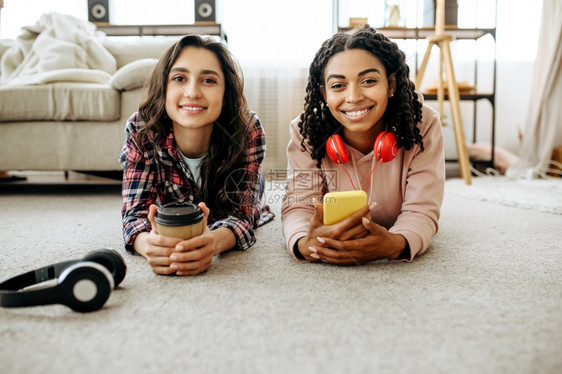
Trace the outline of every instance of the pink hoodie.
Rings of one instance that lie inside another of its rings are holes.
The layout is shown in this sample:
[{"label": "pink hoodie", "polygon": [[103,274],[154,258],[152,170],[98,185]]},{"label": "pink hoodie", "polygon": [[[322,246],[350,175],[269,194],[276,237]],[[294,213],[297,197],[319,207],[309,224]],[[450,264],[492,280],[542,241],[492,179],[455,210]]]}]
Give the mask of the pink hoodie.
[{"label": "pink hoodie", "polygon": [[[395,159],[389,162],[380,164],[373,173],[367,194],[369,203],[377,202],[377,206],[371,212],[371,219],[394,233],[403,235],[409,244],[412,260],[416,254],[421,254],[428,248],[431,238],[437,233],[439,216],[444,193],[445,169],[442,129],[438,113],[432,108],[424,104],[422,111],[423,118],[419,125],[424,145],[423,153],[417,144],[409,150],[400,149]],[[287,179],[287,188],[282,207],[282,224],[288,250],[294,256],[293,248],[299,238],[306,236],[314,210],[312,203],[313,197],[320,201],[326,192],[353,190],[352,184],[340,165],[325,157],[320,170],[316,166],[316,160],[312,159],[309,152],[301,150],[301,136],[298,129],[299,117],[290,123],[291,138],[287,151],[288,162]],[[344,166],[349,173],[356,187],[363,190],[367,188],[369,174],[375,165],[374,151],[366,155],[346,144],[349,160]]]}]

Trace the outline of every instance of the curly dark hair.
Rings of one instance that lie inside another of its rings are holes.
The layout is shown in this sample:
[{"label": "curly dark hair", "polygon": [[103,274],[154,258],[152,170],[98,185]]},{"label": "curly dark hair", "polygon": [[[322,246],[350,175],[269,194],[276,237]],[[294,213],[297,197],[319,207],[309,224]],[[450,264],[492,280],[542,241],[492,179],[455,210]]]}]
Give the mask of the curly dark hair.
[{"label": "curly dark hair", "polygon": [[332,134],[341,132],[342,126],[333,116],[323,97],[322,89],[325,85],[325,70],[328,63],[333,56],[341,52],[352,49],[365,50],[380,60],[384,67],[389,85],[393,76],[396,84],[394,95],[389,101],[383,119],[385,131],[391,131],[396,135],[399,147],[409,149],[416,143],[420,145],[423,152],[423,144],[419,129],[416,125],[422,120],[422,105],[415,91],[415,86],[409,77],[409,68],[406,62],[404,53],[399,49],[398,45],[367,24],[351,33],[339,32],[324,42],[316,54],[309,68],[309,75],[306,91],[304,111],[300,117],[300,133],[304,136],[301,144],[303,152],[309,147],[312,158],[316,160],[319,168],[326,153],[325,142]]},{"label": "curly dark hair", "polygon": [[146,125],[138,131],[136,141],[142,153],[147,148],[146,143],[151,141],[157,149],[162,144],[173,125],[165,110],[167,84],[170,71],[174,63],[183,49],[190,46],[209,50],[217,57],[225,78],[225,89],[223,106],[219,118],[215,121],[208,152],[201,165],[201,178],[202,184],[195,199],[199,201],[204,201],[211,210],[210,222],[232,215],[241,217],[240,208],[245,202],[236,200],[237,196],[243,197],[243,194],[231,193],[240,188],[235,184],[250,178],[244,173],[247,157],[249,129],[248,124],[250,116],[243,90],[244,85],[242,72],[238,64],[226,47],[221,43],[211,38],[201,37],[197,35],[186,35],[166,50],[147,79],[147,98],[139,105],[139,117]]}]

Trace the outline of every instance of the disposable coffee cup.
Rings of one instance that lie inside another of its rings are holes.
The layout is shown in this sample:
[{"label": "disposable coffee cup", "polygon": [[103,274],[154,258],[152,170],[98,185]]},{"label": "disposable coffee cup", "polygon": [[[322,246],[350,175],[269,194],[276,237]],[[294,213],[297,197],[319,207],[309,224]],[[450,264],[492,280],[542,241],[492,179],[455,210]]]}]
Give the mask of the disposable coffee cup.
[{"label": "disposable coffee cup", "polygon": [[203,223],[204,215],[197,205],[189,203],[180,204],[174,203],[159,206],[155,220],[159,234],[170,237],[180,238],[185,240],[190,239],[201,234],[203,231]]}]

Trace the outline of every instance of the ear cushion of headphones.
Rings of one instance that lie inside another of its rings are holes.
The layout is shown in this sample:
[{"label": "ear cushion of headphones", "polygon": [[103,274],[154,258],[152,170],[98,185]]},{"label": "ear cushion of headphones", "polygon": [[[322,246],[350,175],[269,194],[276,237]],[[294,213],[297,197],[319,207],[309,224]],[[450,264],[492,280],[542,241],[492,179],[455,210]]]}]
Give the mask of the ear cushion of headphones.
[{"label": "ear cushion of headphones", "polygon": [[91,261],[99,264],[104,266],[110,272],[113,277],[115,288],[119,285],[125,277],[126,273],[126,265],[124,260],[121,255],[117,252],[111,249],[102,248],[91,252],[87,254],[83,257],[83,261]]},{"label": "ear cushion of headphones", "polygon": [[95,311],[101,309],[109,297],[113,286],[112,274],[103,266],[95,262],[88,262],[80,262],[66,268],[61,274],[58,279],[59,284],[50,292],[50,303],[59,303],[65,305],[78,312],[82,313]]},{"label": "ear cushion of headphones", "polygon": [[383,131],[377,137],[375,141],[374,148],[374,152],[376,160],[386,162],[393,160],[396,156],[398,152],[398,146],[396,138],[394,134],[395,133]]},{"label": "ear cushion of headphones", "polygon": [[339,164],[343,164],[347,162],[349,158],[342,139],[340,135],[334,134],[327,140],[326,145],[326,152],[329,158],[334,162]]}]

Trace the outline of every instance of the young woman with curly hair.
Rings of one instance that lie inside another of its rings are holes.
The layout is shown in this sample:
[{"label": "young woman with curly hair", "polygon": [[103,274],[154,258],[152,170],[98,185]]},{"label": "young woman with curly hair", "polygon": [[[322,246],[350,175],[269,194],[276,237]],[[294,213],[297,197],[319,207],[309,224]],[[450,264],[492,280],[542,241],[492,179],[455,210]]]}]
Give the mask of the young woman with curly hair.
[{"label": "young woman with curly hair", "polygon": [[[223,44],[212,39],[189,34],[168,49],[159,60],[147,81],[147,97],[127,122],[125,142],[120,157],[124,172],[122,193],[124,202],[122,210],[124,243],[126,250],[144,255],[155,274],[189,275],[201,273],[209,268],[214,255],[233,248],[247,249],[256,241],[253,230],[274,217],[269,208],[260,206],[260,196],[263,191],[261,164],[265,155],[265,135],[257,115],[249,110],[243,92],[242,74],[236,62]],[[197,237],[187,240],[159,235],[154,221],[158,204],[185,203],[198,203],[205,216],[203,233]]]},{"label": "young woman with curly hair", "polygon": [[[415,90],[404,54],[396,44],[367,25],[350,33],[339,33],[324,42],[310,65],[304,112],[290,124],[291,139],[287,151],[288,160],[287,189],[282,208],[283,229],[288,251],[301,261],[321,261],[344,265],[359,264],[381,259],[398,259],[410,261],[428,248],[430,240],[437,231],[444,190],[445,170],[442,131],[438,113],[422,102],[423,98]],[[364,189],[370,203],[342,221],[328,225],[323,223],[323,208],[320,202],[326,193],[334,191],[346,191]],[[381,156],[381,150],[391,156]]]}]

